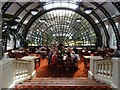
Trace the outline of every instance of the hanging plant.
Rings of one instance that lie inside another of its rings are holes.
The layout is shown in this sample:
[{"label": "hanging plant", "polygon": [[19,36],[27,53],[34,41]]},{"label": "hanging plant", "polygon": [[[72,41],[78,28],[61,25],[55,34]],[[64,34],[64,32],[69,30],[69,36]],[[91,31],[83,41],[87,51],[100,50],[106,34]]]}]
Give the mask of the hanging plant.
[{"label": "hanging plant", "polygon": [[24,40],[23,43],[23,47],[26,48],[27,48],[30,42],[30,40]]},{"label": "hanging plant", "polygon": [[2,36],[4,48],[4,51],[6,51],[7,45],[7,40],[10,40],[10,34],[14,36],[14,33],[17,33],[17,31],[14,31],[16,30],[11,28],[11,27],[16,25],[20,23],[14,20],[17,19],[21,19],[19,17],[14,15],[8,14],[3,14],[2,17]]}]

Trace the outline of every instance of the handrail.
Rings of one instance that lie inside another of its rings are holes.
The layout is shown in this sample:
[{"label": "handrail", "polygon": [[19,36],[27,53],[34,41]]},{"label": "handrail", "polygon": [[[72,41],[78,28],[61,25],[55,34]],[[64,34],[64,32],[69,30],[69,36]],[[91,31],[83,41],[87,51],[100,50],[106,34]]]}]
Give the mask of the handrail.
[{"label": "handrail", "polygon": [[96,60],[94,61],[102,61],[111,60],[109,57],[108,59],[106,58],[102,59]]}]

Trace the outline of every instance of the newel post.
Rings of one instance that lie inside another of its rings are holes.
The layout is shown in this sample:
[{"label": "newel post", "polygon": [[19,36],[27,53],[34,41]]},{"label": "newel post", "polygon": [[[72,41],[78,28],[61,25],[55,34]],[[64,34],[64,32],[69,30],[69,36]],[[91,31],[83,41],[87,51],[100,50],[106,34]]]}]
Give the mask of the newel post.
[{"label": "newel post", "polygon": [[88,72],[88,78],[93,79],[94,79],[94,75],[96,74],[96,70],[97,66],[96,68],[96,62],[94,61],[102,59],[104,59],[100,56],[90,56],[90,70]]},{"label": "newel post", "polygon": [[112,72],[113,70],[112,74],[113,72],[112,76],[113,74],[112,79],[112,85],[115,89],[116,88],[120,89],[120,57],[114,57],[113,59],[112,57],[113,65]]}]

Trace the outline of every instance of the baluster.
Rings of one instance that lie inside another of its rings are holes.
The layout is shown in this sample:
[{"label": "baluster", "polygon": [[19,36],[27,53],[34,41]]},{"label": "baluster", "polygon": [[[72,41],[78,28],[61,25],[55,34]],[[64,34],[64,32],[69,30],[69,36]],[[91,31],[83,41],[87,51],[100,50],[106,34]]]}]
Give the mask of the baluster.
[{"label": "baluster", "polygon": [[110,68],[110,78],[112,78],[113,70],[112,72],[113,64],[114,63],[110,62],[111,67]]},{"label": "baluster", "polygon": [[99,64],[100,63],[96,62],[97,68],[96,66],[97,70],[96,68],[96,74],[99,75]]},{"label": "baluster", "polygon": [[27,66],[30,64],[26,63],[25,64],[24,68],[25,66],[25,76],[28,76],[28,70]]},{"label": "baluster", "polygon": [[14,69],[14,80],[16,80],[16,69],[17,65],[15,61],[13,64],[14,65],[13,69],[14,67],[13,71]]},{"label": "baluster", "polygon": [[104,62],[104,77],[108,76],[107,75],[107,62]]},{"label": "baluster", "polygon": [[102,73],[102,63],[100,61],[100,77]]},{"label": "baluster", "polygon": [[109,72],[109,61],[106,62],[107,66],[106,73],[106,77],[107,79],[109,75],[108,70]]},{"label": "baluster", "polygon": [[22,72],[22,62],[19,62],[19,80],[21,78]]},{"label": "baluster", "polygon": [[98,75],[100,75],[101,71],[101,63],[99,61],[99,68],[98,73],[99,71]]},{"label": "baluster", "polygon": [[25,69],[25,67],[26,63],[23,63],[23,76],[24,78],[26,73],[25,72],[26,67]]},{"label": "baluster", "polygon": [[19,64],[20,63],[16,62],[16,79],[20,78],[19,77]]},{"label": "baluster", "polygon": [[101,63],[99,61],[99,66],[98,73],[99,71],[98,75],[102,74],[101,73]]},{"label": "baluster", "polygon": [[104,74],[104,62],[100,63],[102,64],[101,75],[102,77]]},{"label": "baluster", "polygon": [[111,73],[112,69],[112,65],[110,61],[108,64],[109,65],[108,68],[109,66],[107,73],[108,71],[108,78],[111,78],[112,76],[112,71]]}]

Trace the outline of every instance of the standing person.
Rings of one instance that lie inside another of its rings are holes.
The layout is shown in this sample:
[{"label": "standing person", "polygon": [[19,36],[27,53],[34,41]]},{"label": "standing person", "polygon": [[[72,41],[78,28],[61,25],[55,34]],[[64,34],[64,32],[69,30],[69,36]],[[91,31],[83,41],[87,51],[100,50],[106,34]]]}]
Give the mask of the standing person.
[{"label": "standing person", "polygon": [[73,59],[73,64],[74,64],[77,69],[78,67],[78,62],[80,59],[80,58],[79,54],[74,52],[73,50],[71,53],[72,61]]},{"label": "standing person", "polygon": [[48,59],[48,65],[50,66],[51,59],[54,51],[54,48],[51,48],[50,52],[49,50]]},{"label": "standing person", "polygon": [[73,49],[73,51],[76,53],[74,54],[78,54],[78,50],[75,46]]}]

